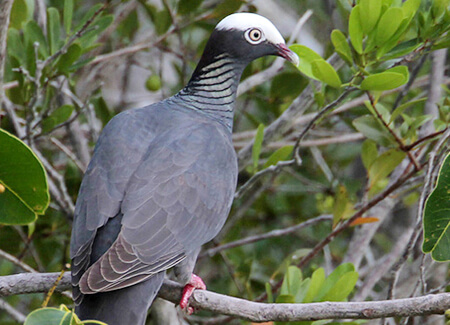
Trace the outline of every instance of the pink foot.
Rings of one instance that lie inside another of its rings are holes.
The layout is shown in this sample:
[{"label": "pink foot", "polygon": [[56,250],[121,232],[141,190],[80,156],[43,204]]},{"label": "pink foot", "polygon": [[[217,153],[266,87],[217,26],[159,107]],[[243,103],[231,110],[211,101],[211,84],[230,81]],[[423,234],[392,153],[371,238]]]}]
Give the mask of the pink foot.
[{"label": "pink foot", "polygon": [[198,276],[194,274],[192,274],[190,282],[184,286],[182,297],[179,304],[182,310],[186,310],[186,312],[190,315],[192,314],[194,310],[192,307],[188,307],[189,298],[190,298],[194,290],[197,289],[206,290],[206,286],[202,279]]}]

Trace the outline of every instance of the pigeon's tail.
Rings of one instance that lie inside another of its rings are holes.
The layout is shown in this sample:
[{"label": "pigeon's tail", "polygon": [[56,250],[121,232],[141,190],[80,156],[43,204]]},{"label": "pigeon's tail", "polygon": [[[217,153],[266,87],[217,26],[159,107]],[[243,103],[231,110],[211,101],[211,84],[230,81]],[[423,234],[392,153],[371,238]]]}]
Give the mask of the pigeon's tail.
[{"label": "pigeon's tail", "polygon": [[75,311],[78,317],[82,320],[98,320],[106,323],[109,325],[115,325],[132,324],[141,325],[145,324],[148,310],[156,296],[163,282],[165,272],[160,272],[144,282],[125,288],[113,291],[94,294],[90,294],[84,295],[80,305],[76,306]]}]

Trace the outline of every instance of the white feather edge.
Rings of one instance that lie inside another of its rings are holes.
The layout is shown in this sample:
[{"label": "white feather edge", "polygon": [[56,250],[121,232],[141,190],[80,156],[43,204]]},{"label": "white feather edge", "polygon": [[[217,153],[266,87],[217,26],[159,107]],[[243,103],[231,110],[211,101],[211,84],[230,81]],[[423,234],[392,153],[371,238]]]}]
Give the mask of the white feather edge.
[{"label": "white feather edge", "polygon": [[274,44],[285,44],[285,40],[277,29],[270,20],[260,15],[252,13],[236,13],[228,16],[221,20],[217,25],[215,29],[220,30],[229,30],[233,29],[245,31],[251,28],[259,28],[263,32],[266,39],[270,42]]}]

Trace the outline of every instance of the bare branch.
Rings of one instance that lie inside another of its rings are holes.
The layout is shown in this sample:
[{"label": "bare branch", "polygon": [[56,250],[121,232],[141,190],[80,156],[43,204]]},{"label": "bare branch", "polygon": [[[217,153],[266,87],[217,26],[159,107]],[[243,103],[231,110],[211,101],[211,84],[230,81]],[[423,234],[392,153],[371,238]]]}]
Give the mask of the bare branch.
[{"label": "bare branch", "polygon": [[0,258],[3,258],[9,261],[22,269],[22,270],[33,273],[37,273],[37,271],[28,265],[24,263],[18,259],[14,256],[0,249]]},{"label": "bare branch", "polygon": [[207,256],[213,256],[219,252],[236,247],[245,245],[253,243],[259,241],[271,238],[277,237],[284,236],[299,230],[306,227],[310,226],[323,221],[327,221],[332,220],[332,215],[323,215],[318,217],[310,219],[306,221],[290,227],[283,229],[272,230],[272,231],[262,234],[251,236],[215,247],[208,250],[202,253],[199,257]]},{"label": "bare branch", "polygon": [[23,323],[25,320],[26,319],[25,315],[20,312],[13,307],[8,303],[2,299],[0,299],[0,310],[4,310],[7,313],[15,320],[18,322]]},{"label": "bare branch", "polygon": [[[436,314],[443,314],[450,306],[450,293],[444,293],[419,297],[384,301],[358,302],[328,302],[301,304],[278,304],[258,303],[215,293],[207,290],[195,290],[190,302],[192,307],[227,315],[235,316],[255,322],[270,321],[298,321],[328,319],[372,319],[386,317],[414,316]],[[60,273],[43,273],[39,274],[24,273],[0,277],[0,296],[8,296],[29,293],[44,292],[50,290]],[[158,295],[164,299],[177,303],[181,297],[182,285],[166,279]],[[65,273],[56,290],[63,290],[70,288],[70,273]]]}]

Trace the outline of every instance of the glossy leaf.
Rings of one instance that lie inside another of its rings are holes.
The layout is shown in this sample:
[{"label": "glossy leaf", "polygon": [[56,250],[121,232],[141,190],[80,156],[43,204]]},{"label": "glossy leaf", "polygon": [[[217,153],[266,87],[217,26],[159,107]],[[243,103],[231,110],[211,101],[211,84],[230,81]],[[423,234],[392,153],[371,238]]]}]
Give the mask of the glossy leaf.
[{"label": "glossy leaf", "polygon": [[399,27],[403,20],[403,9],[395,7],[390,7],[386,11],[381,17],[378,25],[376,31],[375,41],[377,45],[381,46],[393,36]]},{"label": "glossy leaf", "polygon": [[280,295],[289,295],[296,296],[297,293],[300,288],[300,285],[302,281],[302,273],[300,269],[298,267],[294,266],[289,266],[283,280],[282,285],[280,291]]},{"label": "glossy leaf", "polygon": [[364,33],[367,34],[374,28],[377,23],[381,13],[382,3],[380,0],[360,0],[359,5],[360,23],[362,27]]},{"label": "glossy leaf", "polygon": [[97,39],[100,34],[110,26],[114,19],[114,15],[106,15],[96,19],[92,24],[90,29],[81,37],[80,37],[78,41],[80,45],[82,45],[85,49],[92,45]]},{"label": "glossy leaf", "polygon": [[443,163],[440,169],[436,187],[427,199],[425,206],[423,218],[424,234],[423,251],[426,253],[431,253],[431,255],[434,260],[442,262],[450,260],[450,154],[448,154]]},{"label": "glossy leaf", "polygon": [[314,51],[307,47],[303,45],[296,44],[291,46],[290,45],[290,49],[298,55],[300,62],[297,68],[304,74],[310,78],[318,80],[313,73],[312,68],[312,62],[316,60],[323,60],[323,58],[318,54]]},{"label": "glossy leaf", "polygon": [[399,66],[380,73],[371,75],[367,77],[362,81],[360,86],[361,90],[381,91],[394,89],[403,85],[406,84],[409,78],[408,68],[404,66]]},{"label": "glossy leaf", "polygon": [[309,303],[315,301],[315,298],[323,285],[325,281],[325,272],[323,268],[318,268],[318,269],[314,271],[311,277],[311,281],[309,287],[309,288],[305,297],[303,300],[304,303]]},{"label": "glossy leaf", "polygon": [[25,26],[24,36],[25,42],[29,46],[35,47],[34,46],[34,44],[37,43],[39,44],[38,51],[39,55],[40,53],[44,59],[48,56],[48,46],[47,41],[40,26],[33,20],[30,20]]},{"label": "glossy leaf", "polygon": [[384,152],[373,162],[368,171],[369,177],[369,188],[373,187],[377,182],[390,174],[401,162],[406,156],[406,153],[397,149],[391,149]]},{"label": "glossy leaf", "polygon": [[178,3],[178,14],[183,15],[185,15],[193,12],[201,5],[203,1],[199,0],[180,0]]},{"label": "glossy leaf", "polygon": [[24,22],[27,20],[28,16],[28,6],[26,1],[24,0],[14,0],[11,10],[10,17],[10,27],[17,29],[21,29]]},{"label": "glossy leaf", "polygon": [[55,308],[41,308],[35,310],[28,315],[25,321],[24,325],[59,325],[68,312]]},{"label": "glossy leaf", "polygon": [[374,116],[370,115],[366,115],[358,118],[353,121],[353,124],[356,129],[369,139],[373,140],[377,143],[383,146],[389,146],[393,143],[395,143],[395,139],[393,137],[380,123]]},{"label": "glossy leaf", "polygon": [[409,18],[411,20],[416,13],[420,6],[421,2],[421,0],[408,0],[403,3],[402,8],[405,16]]},{"label": "glossy leaf", "polygon": [[350,47],[345,36],[340,30],[336,29],[332,31],[331,36],[331,40],[334,47],[339,56],[349,65],[351,66],[353,62],[352,59],[352,55]]},{"label": "glossy leaf", "polygon": [[71,29],[72,19],[74,7],[74,0],[64,0],[63,19],[63,23],[66,34],[67,35],[70,33]]},{"label": "glossy leaf", "polygon": [[362,146],[361,155],[363,164],[367,171],[370,167],[375,160],[378,156],[378,151],[377,146],[375,141],[368,139],[363,142]]},{"label": "glossy leaf", "polygon": [[357,5],[352,10],[350,14],[349,21],[349,34],[351,42],[355,51],[359,53],[360,55],[363,51],[363,31],[362,27],[360,23],[360,7],[361,6]]},{"label": "glossy leaf", "polygon": [[389,124],[393,122],[398,117],[402,114],[404,110],[411,106],[421,103],[423,103],[427,100],[426,96],[425,98],[422,98],[415,100],[410,101],[398,106],[392,113],[389,122]]},{"label": "glossy leaf", "polygon": [[58,50],[59,49],[60,35],[60,16],[58,10],[55,8],[48,8],[47,11],[47,38],[49,43],[50,53],[51,55],[55,54]]},{"label": "glossy leaf", "polygon": [[330,291],[338,282],[341,278],[341,277],[350,272],[353,273],[355,270],[353,264],[349,263],[343,263],[336,268],[325,280],[315,299],[315,301],[323,301],[324,298]]},{"label": "glossy leaf", "polygon": [[335,198],[333,209],[333,228],[343,219],[354,213],[353,212],[353,206],[350,201],[347,189],[344,185],[339,185],[336,193]]},{"label": "glossy leaf", "polygon": [[67,52],[62,55],[58,60],[57,64],[56,65],[59,72],[64,73],[69,73],[72,66],[80,57],[82,53],[82,49],[80,45],[76,43],[73,43],[67,50]]},{"label": "glossy leaf", "polygon": [[47,118],[43,120],[42,125],[42,130],[45,134],[46,133],[50,131],[56,126],[59,124],[64,122],[69,119],[74,109],[75,108],[71,105],[66,104],[60,107],[50,114]]},{"label": "glossy leaf", "polygon": [[257,129],[256,133],[252,150],[253,169],[256,173],[258,167],[259,161],[264,135],[264,125],[260,124]]},{"label": "glossy leaf", "polygon": [[432,10],[433,17],[436,21],[437,20],[444,14],[446,9],[449,5],[449,1],[447,0],[434,0],[431,2],[432,4],[431,8]]},{"label": "glossy leaf", "polygon": [[[0,129],[0,169],[0,183],[7,189],[0,196],[0,207],[3,211],[0,214],[0,222],[11,224],[27,224],[35,219],[35,214],[43,214],[47,208],[49,203],[49,195],[46,174],[42,165],[30,148],[19,139],[4,130]],[[33,218],[29,212],[23,212],[28,209],[34,214]],[[17,212],[10,207],[18,208]]]},{"label": "glossy leaf", "polygon": [[319,80],[335,88],[341,87],[342,83],[336,71],[329,63],[322,59],[318,59],[311,62],[311,66],[313,75]]},{"label": "glossy leaf", "polygon": [[348,272],[342,275],[321,300],[326,301],[343,301],[347,300],[348,295],[352,292],[355,286],[358,279],[358,273],[354,271],[352,272]]},{"label": "glossy leaf", "polygon": [[294,146],[290,145],[278,149],[270,156],[269,157],[264,165],[264,169],[272,165],[276,165],[279,161],[283,161],[289,159],[292,153],[293,147]]}]

